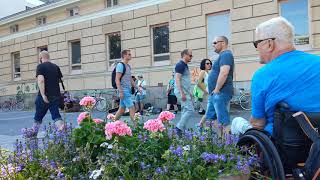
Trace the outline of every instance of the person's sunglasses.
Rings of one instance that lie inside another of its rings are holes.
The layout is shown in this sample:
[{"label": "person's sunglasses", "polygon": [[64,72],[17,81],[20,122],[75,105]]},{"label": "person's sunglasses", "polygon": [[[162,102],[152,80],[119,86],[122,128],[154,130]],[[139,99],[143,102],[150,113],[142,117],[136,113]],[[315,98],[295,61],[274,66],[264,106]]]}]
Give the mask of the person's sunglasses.
[{"label": "person's sunglasses", "polygon": [[216,41],[212,43],[215,45],[220,42],[225,42],[223,41]]},{"label": "person's sunglasses", "polygon": [[212,63],[206,63],[206,65],[212,65]]},{"label": "person's sunglasses", "polygon": [[257,48],[259,43],[260,43],[266,40],[274,40],[277,38],[267,38],[265,39],[253,41],[253,44],[255,48]]},{"label": "person's sunglasses", "polygon": [[194,55],[189,55],[190,58],[194,57],[192,56]]}]

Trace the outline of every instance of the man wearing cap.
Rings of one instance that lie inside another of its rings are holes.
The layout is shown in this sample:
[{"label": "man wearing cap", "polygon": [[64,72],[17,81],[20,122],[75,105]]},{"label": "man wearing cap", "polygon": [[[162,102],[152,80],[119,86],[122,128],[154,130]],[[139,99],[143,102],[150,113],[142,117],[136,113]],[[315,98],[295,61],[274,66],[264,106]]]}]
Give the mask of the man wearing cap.
[{"label": "man wearing cap", "polygon": [[141,115],[143,115],[143,111],[144,105],[143,100],[145,99],[146,93],[146,82],[143,78],[142,74],[139,74],[138,77],[138,81],[136,85],[137,86],[136,89],[137,89],[136,94],[136,107],[138,113],[139,111]]}]

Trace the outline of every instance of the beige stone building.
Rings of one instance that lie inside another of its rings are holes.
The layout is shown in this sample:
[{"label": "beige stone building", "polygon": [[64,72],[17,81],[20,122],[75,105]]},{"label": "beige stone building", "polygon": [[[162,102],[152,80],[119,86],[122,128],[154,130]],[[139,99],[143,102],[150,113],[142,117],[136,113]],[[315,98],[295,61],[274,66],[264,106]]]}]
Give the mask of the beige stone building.
[{"label": "beige stone building", "polygon": [[20,87],[30,93],[36,93],[35,78],[35,72],[38,62],[37,54],[43,49],[48,50],[54,62],[61,67],[67,89],[73,91],[95,89],[106,89],[111,88],[110,74],[113,69],[111,65],[119,60],[121,49],[128,49],[132,50],[133,57],[131,65],[135,74],[142,73],[151,88],[167,84],[175,64],[179,59],[181,50],[185,48],[192,48],[194,57],[191,66],[193,81],[199,72],[197,68],[201,59],[208,57],[213,59],[217,56],[211,50],[212,37],[219,35],[224,35],[230,38],[230,47],[234,53],[236,63],[234,80],[238,88],[242,86],[249,88],[250,80],[254,71],[259,67],[257,52],[252,44],[256,25],[273,17],[281,15],[290,20],[296,28],[296,39],[297,49],[320,55],[320,0],[62,0],[57,2],[43,5],[0,19],[0,96],[15,95]]}]

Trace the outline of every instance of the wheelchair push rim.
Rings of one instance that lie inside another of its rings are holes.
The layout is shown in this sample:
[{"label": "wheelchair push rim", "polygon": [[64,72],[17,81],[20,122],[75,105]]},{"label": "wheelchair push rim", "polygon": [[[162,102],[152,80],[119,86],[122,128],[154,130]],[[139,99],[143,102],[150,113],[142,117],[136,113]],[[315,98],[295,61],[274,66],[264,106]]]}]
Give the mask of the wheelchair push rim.
[{"label": "wheelchair push rim", "polygon": [[259,175],[273,179],[281,180],[285,180],[285,175],[281,160],[279,155],[274,145],[271,140],[267,135],[260,131],[259,130],[251,129],[246,132],[243,136],[241,136],[237,145],[240,147],[254,147],[256,151],[257,153],[258,151],[259,166],[252,168],[257,170],[258,174],[252,173],[250,179],[262,179],[257,177]]}]

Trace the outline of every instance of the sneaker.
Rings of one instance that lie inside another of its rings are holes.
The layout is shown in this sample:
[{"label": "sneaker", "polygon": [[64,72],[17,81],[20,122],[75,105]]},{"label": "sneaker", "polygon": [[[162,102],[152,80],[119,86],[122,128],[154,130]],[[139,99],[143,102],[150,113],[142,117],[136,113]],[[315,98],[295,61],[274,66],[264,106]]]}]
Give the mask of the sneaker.
[{"label": "sneaker", "polygon": [[200,110],[202,111],[198,111],[198,112],[200,115],[204,115],[205,114],[205,110]]}]

